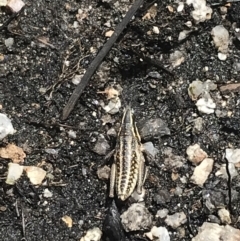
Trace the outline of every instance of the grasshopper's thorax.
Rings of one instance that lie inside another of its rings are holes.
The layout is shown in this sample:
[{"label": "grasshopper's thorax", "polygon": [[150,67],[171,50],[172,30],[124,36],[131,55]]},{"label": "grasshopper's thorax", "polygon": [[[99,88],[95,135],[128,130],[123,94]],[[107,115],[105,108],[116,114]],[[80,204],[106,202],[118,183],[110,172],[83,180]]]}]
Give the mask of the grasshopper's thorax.
[{"label": "grasshopper's thorax", "polygon": [[114,155],[116,166],[116,191],[119,199],[123,200],[123,201],[127,199],[131,194],[135,188],[138,179],[139,165],[141,157],[140,142],[140,137],[137,130],[136,126],[133,120],[132,112],[130,107],[127,107],[125,110],[122,121],[121,127],[119,131],[116,147],[115,157]]}]

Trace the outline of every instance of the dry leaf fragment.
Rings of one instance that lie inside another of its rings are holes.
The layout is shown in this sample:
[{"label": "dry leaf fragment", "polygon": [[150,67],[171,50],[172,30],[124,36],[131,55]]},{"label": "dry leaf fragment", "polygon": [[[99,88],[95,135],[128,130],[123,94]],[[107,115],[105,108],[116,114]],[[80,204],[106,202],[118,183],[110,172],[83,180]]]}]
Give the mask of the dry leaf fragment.
[{"label": "dry leaf fragment", "polygon": [[116,99],[119,95],[119,91],[112,87],[108,87],[103,91],[99,91],[96,93],[105,94],[107,95],[107,99]]},{"label": "dry leaf fragment", "polygon": [[15,163],[25,162],[24,161],[24,157],[25,159],[26,155],[23,150],[23,149],[13,144],[8,144],[6,147],[0,148],[0,155],[2,158],[6,158],[10,159]]},{"label": "dry leaf fragment", "polygon": [[9,163],[8,166],[8,173],[6,181],[6,183],[10,185],[14,185],[17,180],[21,177],[23,170],[23,166],[18,165],[20,164],[13,163]]},{"label": "dry leaf fragment", "polygon": [[66,215],[62,217],[62,221],[64,221],[66,223],[67,227],[71,228],[73,223],[72,219],[70,219],[72,218]]},{"label": "dry leaf fragment", "polygon": [[43,47],[48,46],[52,48],[54,48],[56,47],[48,42],[50,41],[48,37],[42,36],[38,37],[37,40],[42,44],[39,46]]},{"label": "dry leaf fragment", "polygon": [[35,185],[37,185],[41,184],[46,175],[46,171],[39,167],[33,166],[28,166],[24,167],[25,172],[26,170],[27,175],[30,180],[31,183]]},{"label": "dry leaf fragment", "polygon": [[239,92],[240,90],[240,83],[231,83],[233,84],[228,84],[220,87],[220,91],[224,94],[230,93],[233,92]]}]

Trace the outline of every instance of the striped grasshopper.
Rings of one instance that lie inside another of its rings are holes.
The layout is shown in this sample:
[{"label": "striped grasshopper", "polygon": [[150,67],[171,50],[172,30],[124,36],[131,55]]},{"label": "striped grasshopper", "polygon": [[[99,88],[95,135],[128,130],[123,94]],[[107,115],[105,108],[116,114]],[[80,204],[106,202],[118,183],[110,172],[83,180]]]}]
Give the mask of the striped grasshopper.
[{"label": "striped grasshopper", "polygon": [[145,160],[142,151],[141,139],[134,121],[132,111],[130,107],[126,107],[124,112],[120,129],[118,134],[116,146],[114,153],[114,162],[111,167],[110,184],[110,190],[109,197],[114,197],[114,190],[116,191],[116,195],[120,200],[125,201],[132,193],[136,189],[139,194],[143,193],[142,192],[142,188],[146,178],[147,169],[145,167]]}]

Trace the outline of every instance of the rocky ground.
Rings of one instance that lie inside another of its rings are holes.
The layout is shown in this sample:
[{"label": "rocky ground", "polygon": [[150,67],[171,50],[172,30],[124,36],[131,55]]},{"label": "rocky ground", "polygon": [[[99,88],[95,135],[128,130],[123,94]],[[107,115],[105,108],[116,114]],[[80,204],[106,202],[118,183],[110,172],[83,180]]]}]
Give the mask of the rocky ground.
[{"label": "rocky ground", "polygon": [[[239,179],[240,156],[239,151],[239,117],[240,27],[240,2],[220,4],[214,1],[188,1],[183,3],[168,0],[151,2],[145,2],[105,59],[98,71],[93,77],[67,120],[61,120],[62,111],[78,82],[101,47],[132,4],[128,1],[106,0],[98,1],[48,0],[30,1],[26,0],[24,8],[19,15],[8,22],[11,17],[3,6],[0,11],[1,36],[0,49],[0,96],[1,112],[9,117],[16,132],[2,139],[0,144],[3,151],[10,143],[21,148],[27,156],[21,159],[20,165],[38,167],[46,171],[46,175],[40,185],[35,185],[24,173],[15,183],[7,184],[8,164],[17,161],[2,154],[0,164],[0,236],[2,241],[37,240],[80,240],[89,229],[95,228],[97,235],[93,240],[99,240],[105,217],[111,208],[122,215],[117,227],[119,240],[212,240],[228,241],[231,233],[233,240],[240,240]],[[151,142],[156,149],[148,147],[154,158],[147,161],[149,168],[149,174],[146,181],[144,203],[132,204],[133,198],[125,203],[116,202],[117,210],[108,198],[108,168],[103,169],[106,175],[99,175],[100,168],[111,165],[104,158],[114,147],[124,108],[130,102],[144,142]],[[107,96],[100,92],[111,86],[119,91],[120,109],[114,114],[106,113]],[[200,236],[209,234],[209,228],[213,228],[212,237]]]}]

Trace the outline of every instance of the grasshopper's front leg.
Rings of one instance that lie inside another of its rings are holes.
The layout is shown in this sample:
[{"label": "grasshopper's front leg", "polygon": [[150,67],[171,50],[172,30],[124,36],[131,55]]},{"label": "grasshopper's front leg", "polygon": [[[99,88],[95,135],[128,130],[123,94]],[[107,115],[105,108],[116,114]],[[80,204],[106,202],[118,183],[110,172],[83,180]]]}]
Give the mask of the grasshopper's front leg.
[{"label": "grasshopper's front leg", "polygon": [[114,162],[111,167],[110,180],[110,188],[109,197],[113,198],[114,196],[115,181],[116,179],[116,165]]}]

